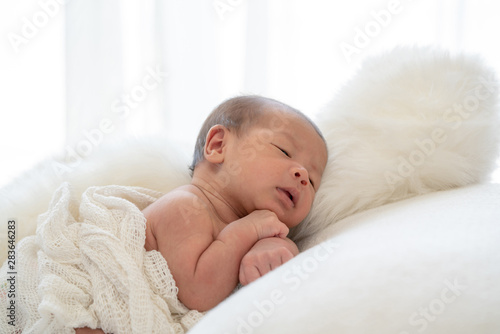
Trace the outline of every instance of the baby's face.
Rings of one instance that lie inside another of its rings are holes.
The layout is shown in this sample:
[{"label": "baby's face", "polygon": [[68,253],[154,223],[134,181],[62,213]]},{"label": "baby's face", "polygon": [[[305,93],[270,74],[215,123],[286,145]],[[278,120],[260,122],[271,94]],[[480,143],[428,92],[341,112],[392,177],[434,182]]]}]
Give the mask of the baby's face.
[{"label": "baby's face", "polygon": [[322,175],[327,161],[327,153],[325,143],[309,123],[297,115],[284,112],[276,111],[258,122],[238,138],[234,137],[234,145],[230,147],[231,152],[228,158],[232,165],[242,167],[233,179],[232,190],[232,196],[236,196],[247,213],[261,209],[267,209],[277,214],[278,218],[290,228],[300,223],[310,211],[315,194],[321,182]]}]

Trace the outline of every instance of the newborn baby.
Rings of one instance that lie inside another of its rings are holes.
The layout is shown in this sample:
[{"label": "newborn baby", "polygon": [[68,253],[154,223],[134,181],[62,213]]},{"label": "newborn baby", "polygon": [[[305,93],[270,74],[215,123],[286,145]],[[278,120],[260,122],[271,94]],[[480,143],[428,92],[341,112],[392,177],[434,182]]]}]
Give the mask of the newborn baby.
[{"label": "newborn baby", "polygon": [[[165,258],[178,290],[178,298],[188,309],[202,311],[209,310],[228,297],[239,283],[246,285],[282,264],[298,254],[297,246],[287,237],[289,229],[299,224],[309,212],[327,162],[326,144],[318,128],[302,113],[278,101],[258,96],[242,96],[227,100],[217,107],[208,117],[200,130],[191,167],[192,179],[190,184],[176,189],[164,195],[143,210],[146,221],[145,251],[157,250]],[[77,328],[76,333],[103,333],[101,329]]]},{"label": "newborn baby", "polygon": [[242,96],[225,101],[211,113],[203,125],[197,140],[192,168],[193,176],[191,184],[171,191],[143,211],[147,219],[146,250],[157,250],[165,257],[179,290],[179,300],[189,308],[203,311],[214,307],[231,293],[239,282],[247,284],[283,263],[298,253],[297,246],[287,236],[289,229],[299,224],[309,212],[327,161],[326,143],[316,126],[300,112],[280,102],[257,96]]}]

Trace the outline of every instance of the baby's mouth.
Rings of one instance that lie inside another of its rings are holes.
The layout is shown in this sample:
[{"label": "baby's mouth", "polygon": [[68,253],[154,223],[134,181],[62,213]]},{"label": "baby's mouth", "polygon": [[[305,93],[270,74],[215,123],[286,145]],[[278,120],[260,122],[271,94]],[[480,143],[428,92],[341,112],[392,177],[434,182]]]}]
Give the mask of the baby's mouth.
[{"label": "baby's mouth", "polygon": [[294,207],[296,202],[296,198],[292,192],[292,191],[289,190],[284,188],[280,188],[278,187],[277,189],[286,196],[290,200],[292,207]]}]

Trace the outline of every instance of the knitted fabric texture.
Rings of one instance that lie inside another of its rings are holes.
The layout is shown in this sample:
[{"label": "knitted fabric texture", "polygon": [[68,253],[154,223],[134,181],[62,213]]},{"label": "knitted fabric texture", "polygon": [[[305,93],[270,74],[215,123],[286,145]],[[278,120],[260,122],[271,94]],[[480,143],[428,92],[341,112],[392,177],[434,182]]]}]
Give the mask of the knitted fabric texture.
[{"label": "knitted fabric texture", "polygon": [[[39,217],[36,235],[25,238],[18,243],[16,267],[16,327],[0,322],[1,333],[74,333],[73,328],[83,327],[100,328],[109,333],[186,333],[203,315],[196,311],[187,309],[177,298],[177,288],[166,261],[157,250],[146,252],[144,247],[146,220],[141,211],[162,195],[158,192],[137,187],[114,186],[92,187],[86,190],[79,201],[73,198],[70,186],[64,183],[55,193],[48,211]],[[6,294],[0,293],[0,306],[5,310],[9,301]],[[6,262],[0,270],[1,281],[5,283],[8,270]]]}]

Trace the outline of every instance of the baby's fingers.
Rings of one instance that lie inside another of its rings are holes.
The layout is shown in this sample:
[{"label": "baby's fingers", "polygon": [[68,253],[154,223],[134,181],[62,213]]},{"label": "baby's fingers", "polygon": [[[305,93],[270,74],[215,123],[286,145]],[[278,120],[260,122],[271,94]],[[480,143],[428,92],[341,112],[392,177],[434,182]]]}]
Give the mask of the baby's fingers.
[{"label": "baby's fingers", "polygon": [[277,237],[284,239],[286,238],[289,232],[289,228],[284,224],[281,224],[281,228],[279,232],[274,236]]},{"label": "baby's fingers", "polygon": [[262,276],[257,266],[251,265],[246,265],[242,264],[240,264],[239,278],[240,282],[242,285],[246,285],[254,281],[260,277]]},{"label": "baby's fingers", "polygon": [[283,239],[285,239],[289,232],[289,229],[285,224],[278,221],[277,223],[273,224],[272,228],[272,232],[267,236],[263,237],[265,238],[272,237],[277,237]]},{"label": "baby's fingers", "polygon": [[280,265],[285,263],[290,260],[294,257],[294,254],[288,250],[283,250],[283,252],[281,254],[281,263]]},{"label": "baby's fingers", "polygon": [[288,227],[284,223],[280,221],[275,213],[271,211],[267,210],[256,210],[249,215],[245,217],[255,226],[257,234],[259,240],[264,238],[273,237],[278,237],[284,239],[288,235],[289,231]]}]

